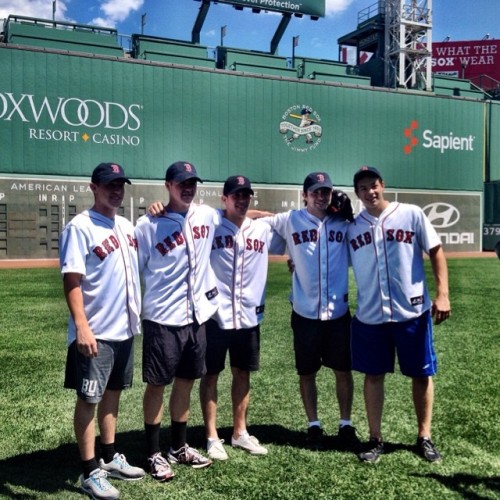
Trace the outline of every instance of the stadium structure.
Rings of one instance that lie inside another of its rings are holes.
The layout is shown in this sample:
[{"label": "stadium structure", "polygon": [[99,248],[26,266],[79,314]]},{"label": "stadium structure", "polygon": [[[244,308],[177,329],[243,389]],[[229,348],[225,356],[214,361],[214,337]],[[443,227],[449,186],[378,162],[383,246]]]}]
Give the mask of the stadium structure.
[{"label": "stadium structure", "polygon": [[164,177],[166,166],[180,159],[194,163],[205,181],[198,188],[197,202],[219,206],[222,184],[228,175],[246,174],[255,186],[254,207],[276,212],[301,207],[301,184],[308,171],[328,170],[336,186],[344,190],[355,200],[351,176],[362,165],[374,165],[381,169],[388,186],[388,198],[421,205],[439,233],[446,251],[464,252],[496,249],[500,246],[500,102],[492,80],[483,86],[461,74],[433,72],[432,21],[432,0],[381,0],[361,11],[356,29],[337,40],[341,49],[349,48],[356,53],[354,63],[295,56],[289,58],[278,55],[277,46],[292,16],[324,17],[324,1],[268,2],[261,0],[218,0],[240,9],[275,10],[282,14],[268,52],[201,45],[199,35],[212,0],[192,0],[200,3],[190,40],[178,40],[134,34],[124,49],[121,36],[115,29],[13,15],[5,19],[0,47],[0,259],[57,258],[59,232],[74,215],[92,204],[92,194],[88,186],[91,170],[103,160],[121,163],[132,180],[121,213],[134,222],[152,200],[165,198]]}]

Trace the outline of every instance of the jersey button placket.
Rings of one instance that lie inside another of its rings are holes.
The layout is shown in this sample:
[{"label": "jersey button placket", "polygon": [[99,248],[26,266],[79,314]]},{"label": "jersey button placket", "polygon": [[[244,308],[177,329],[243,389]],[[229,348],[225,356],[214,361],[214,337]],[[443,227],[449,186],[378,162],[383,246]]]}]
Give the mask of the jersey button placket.
[{"label": "jersey button placket", "polygon": [[376,224],[374,233],[377,251],[378,268],[380,291],[380,295],[382,303],[382,313],[384,322],[388,320],[390,316],[389,288],[386,262],[385,245],[383,228],[380,224]]},{"label": "jersey button placket", "polygon": [[325,234],[321,234],[320,246],[321,252],[320,261],[320,265],[319,274],[320,272],[321,302],[320,306],[321,308],[321,320],[328,320],[328,305],[329,301],[328,292],[328,281],[329,277],[327,272],[328,268],[328,256],[327,239]]}]

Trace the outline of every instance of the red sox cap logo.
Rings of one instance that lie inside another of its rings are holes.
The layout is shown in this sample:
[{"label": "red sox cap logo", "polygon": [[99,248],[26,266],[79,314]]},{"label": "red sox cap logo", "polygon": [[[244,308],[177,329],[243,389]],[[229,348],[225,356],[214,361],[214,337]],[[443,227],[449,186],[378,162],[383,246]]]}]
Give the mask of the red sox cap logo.
[{"label": "red sox cap logo", "polygon": [[192,172],[192,166],[190,164],[186,163],[184,165],[186,171],[188,172]]},{"label": "red sox cap logo", "polygon": [[317,174],[317,181],[320,182],[324,182],[325,180],[325,178],[323,174]]},{"label": "red sox cap logo", "polygon": [[121,173],[120,167],[119,166],[115,164],[111,164],[111,166],[112,172],[116,174]]},{"label": "red sox cap logo", "polygon": [[243,177],[239,176],[237,178],[238,185],[244,185],[245,183],[245,179]]}]

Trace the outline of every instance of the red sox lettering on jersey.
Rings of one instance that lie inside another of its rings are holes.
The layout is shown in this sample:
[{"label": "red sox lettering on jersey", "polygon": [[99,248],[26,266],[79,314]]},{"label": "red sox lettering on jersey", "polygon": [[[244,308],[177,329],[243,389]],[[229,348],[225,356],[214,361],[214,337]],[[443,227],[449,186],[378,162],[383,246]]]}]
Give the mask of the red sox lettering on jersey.
[{"label": "red sox lettering on jersey", "polygon": [[[162,242],[158,242],[154,247],[159,251],[161,255],[166,255],[170,251],[176,248],[176,247],[185,245],[185,239],[181,231],[176,231],[168,236],[164,238]],[[193,237],[195,240],[203,238],[208,238],[211,232],[209,226],[204,225],[202,226],[194,226],[192,229]]]},{"label": "red sox lettering on jersey", "polygon": [[278,249],[275,245],[273,234],[269,225],[259,220],[245,219],[240,228],[224,217],[221,224],[216,229],[210,260],[217,279],[217,287],[220,292],[220,306],[213,318],[222,329],[238,329],[254,327],[262,321],[264,313],[265,288],[268,265],[268,251],[270,246],[277,252],[285,251],[281,238],[277,238]]},{"label": "red sox lettering on jersey", "polygon": [[346,236],[347,222],[339,218],[328,215],[322,220],[311,214],[305,209],[287,212],[261,219],[266,222],[286,241],[288,254],[294,260],[295,270],[292,277],[292,288],[291,299],[294,311],[306,318],[325,320],[336,319],[347,313],[348,307],[348,253]]},{"label": "red sox lettering on jersey", "polygon": [[169,212],[160,217],[144,216],[138,220],[135,232],[139,248],[139,265],[145,286],[143,305],[143,318],[165,325],[183,326],[197,321],[201,324],[213,315],[218,306],[218,292],[214,273],[210,266],[210,252],[212,248],[215,226],[219,224],[219,215],[217,211],[205,205],[197,205],[193,203],[185,216],[181,214]]},{"label": "red sox lettering on jersey", "polygon": [[[98,258],[102,261],[110,254],[116,250],[120,248],[119,242],[115,235],[111,234],[108,238],[104,239],[101,244],[93,248],[92,252],[93,251]],[[137,241],[132,235],[128,234],[126,236],[130,246],[137,250]]]},{"label": "red sox lettering on jersey", "polygon": [[355,315],[364,323],[373,324],[396,321],[404,321],[417,317],[431,307],[431,302],[424,282],[425,274],[422,251],[427,252],[440,244],[440,240],[434,229],[420,208],[413,205],[391,202],[378,218],[370,215],[366,210],[362,211],[348,227],[349,250],[358,290],[358,307]]},{"label": "red sox lettering on jersey", "polygon": [[158,242],[154,247],[159,251],[162,256],[166,255],[170,251],[181,245],[185,245],[185,241],[184,237],[180,231],[175,231],[172,235],[165,237],[162,242]]},{"label": "red sox lettering on jersey", "polygon": [[[234,248],[235,244],[235,238],[233,234],[218,235],[216,234],[214,238],[214,243],[211,250],[222,249],[230,249]],[[246,238],[244,244],[246,250],[250,251],[254,251],[263,254],[264,250],[267,255],[267,250],[265,250],[265,241],[253,238]]]},{"label": "red sox lettering on jersey", "polygon": [[[386,242],[393,242],[409,244],[413,244],[414,240],[415,232],[413,231],[401,229],[384,229]],[[364,233],[357,235],[355,239],[351,239],[349,243],[353,251],[356,251],[365,246],[373,243],[373,239],[370,232],[364,232]]]},{"label": "red sox lettering on jersey", "polygon": [[[311,228],[301,231],[300,233],[294,232],[291,236],[294,244],[297,245],[304,243],[311,242],[318,242],[318,228]],[[328,242],[335,242],[342,243],[344,240],[344,232],[331,230],[327,232]]]}]

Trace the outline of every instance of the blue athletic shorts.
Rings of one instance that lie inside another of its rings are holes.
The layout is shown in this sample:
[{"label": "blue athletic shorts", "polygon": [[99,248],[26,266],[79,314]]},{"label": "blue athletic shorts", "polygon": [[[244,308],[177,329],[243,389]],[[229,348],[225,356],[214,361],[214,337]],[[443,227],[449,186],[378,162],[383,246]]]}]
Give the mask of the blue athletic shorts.
[{"label": "blue athletic shorts", "polygon": [[238,329],[221,329],[215,320],[208,320],[206,324],[207,347],[206,356],[206,362],[207,374],[212,375],[218,374],[224,370],[226,354],[229,351],[230,366],[249,372],[259,370],[260,334],[260,329],[258,325],[252,328]]},{"label": "blue athletic shorts", "polygon": [[363,323],[354,317],[351,324],[352,333],[351,337],[352,347],[353,369],[366,374],[377,375],[394,372],[396,352],[400,369],[403,374],[410,377],[424,377],[434,375],[437,371],[437,360],[433,345],[433,337],[432,318],[429,310],[417,318],[404,322],[394,322],[372,325]]}]

